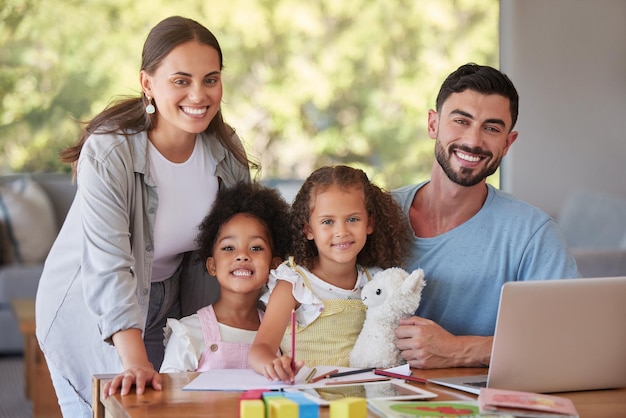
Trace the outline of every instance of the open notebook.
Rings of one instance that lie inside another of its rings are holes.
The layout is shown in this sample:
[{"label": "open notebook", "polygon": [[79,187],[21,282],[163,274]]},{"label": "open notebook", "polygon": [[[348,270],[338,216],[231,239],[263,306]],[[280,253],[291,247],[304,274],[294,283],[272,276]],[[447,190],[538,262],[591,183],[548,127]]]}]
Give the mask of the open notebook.
[{"label": "open notebook", "polygon": [[502,286],[490,366],[488,375],[469,377],[451,377],[429,379],[434,383],[478,394],[481,386],[494,388],[544,393],[626,387],[626,277],[607,277],[603,278],[569,279],[542,281],[510,282]]}]

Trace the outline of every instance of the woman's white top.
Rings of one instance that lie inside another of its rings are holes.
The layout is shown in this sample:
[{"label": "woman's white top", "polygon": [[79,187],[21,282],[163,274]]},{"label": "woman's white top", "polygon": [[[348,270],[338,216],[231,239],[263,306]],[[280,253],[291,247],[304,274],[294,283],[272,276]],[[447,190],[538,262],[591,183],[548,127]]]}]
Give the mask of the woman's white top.
[{"label": "woman's white top", "polygon": [[[154,258],[152,268],[152,282],[158,282],[171,277],[178,267],[185,252],[197,249],[195,241],[200,223],[209,212],[218,192],[218,179],[213,174],[215,170],[215,162],[209,152],[205,148],[207,144],[197,135],[193,153],[184,163],[174,163],[165,158],[150,141],[148,150],[151,174],[156,183],[159,200],[154,229]],[[193,204],[185,204],[181,202],[193,202]]]}]

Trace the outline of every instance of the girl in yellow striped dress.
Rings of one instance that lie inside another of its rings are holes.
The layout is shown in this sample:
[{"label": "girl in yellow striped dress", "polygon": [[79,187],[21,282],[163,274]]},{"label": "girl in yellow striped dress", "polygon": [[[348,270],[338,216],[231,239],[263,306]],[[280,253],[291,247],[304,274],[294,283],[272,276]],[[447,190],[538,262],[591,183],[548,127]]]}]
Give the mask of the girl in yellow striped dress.
[{"label": "girl in yellow striped dress", "polygon": [[[378,270],[401,265],[408,254],[411,232],[406,218],[389,193],[370,182],[366,174],[361,170],[345,166],[321,167],[313,172],[303,184],[292,204],[290,219],[293,230],[293,256],[270,273],[268,292],[261,299],[268,303],[265,315],[249,353],[250,364],[254,370],[274,381],[293,382],[296,373],[303,366],[327,365],[348,366],[350,353],[363,324],[366,308],[360,297],[361,289]],[[297,348],[292,368],[291,330],[287,328],[294,308],[296,313],[296,332]],[[276,354],[280,347],[282,357]]]}]

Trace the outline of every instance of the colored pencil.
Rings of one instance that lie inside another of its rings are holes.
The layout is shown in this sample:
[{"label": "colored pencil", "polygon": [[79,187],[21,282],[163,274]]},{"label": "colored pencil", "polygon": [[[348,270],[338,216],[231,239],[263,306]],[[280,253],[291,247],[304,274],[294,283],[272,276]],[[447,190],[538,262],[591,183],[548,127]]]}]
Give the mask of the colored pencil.
[{"label": "colored pencil", "polygon": [[363,383],[374,382],[383,381],[387,381],[391,380],[391,377],[374,377],[376,378],[371,378],[352,380],[336,380],[330,381],[325,383],[325,385],[346,385]]},{"label": "colored pencil", "polygon": [[291,368],[294,373],[295,373],[295,354],[296,344],[295,340],[296,328],[296,318],[295,309],[292,309],[291,316]]},{"label": "colored pencil", "polygon": [[357,374],[374,371],[376,369],[373,367],[369,367],[371,368],[368,368],[353,370],[342,372],[334,373],[329,376],[331,378],[339,377]]},{"label": "colored pencil", "polygon": [[374,373],[378,375],[387,376],[395,378],[403,379],[406,381],[410,381],[422,383],[427,383],[427,380],[422,378],[411,376],[413,375],[404,375],[387,371],[378,369],[374,369]]},{"label": "colored pencil", "polygon": [[333,374],[338,372],[338,369],[335,369],[328,372],[315,377],[309,381],[311,382],[309,383],[315,383],[323,379],[328,378]]},{"label": "colored pencil", "polygon": [[305,379],[305,383],[309,384],[317,372],[317,370],[316,368],[312,368],[310,372]]}]

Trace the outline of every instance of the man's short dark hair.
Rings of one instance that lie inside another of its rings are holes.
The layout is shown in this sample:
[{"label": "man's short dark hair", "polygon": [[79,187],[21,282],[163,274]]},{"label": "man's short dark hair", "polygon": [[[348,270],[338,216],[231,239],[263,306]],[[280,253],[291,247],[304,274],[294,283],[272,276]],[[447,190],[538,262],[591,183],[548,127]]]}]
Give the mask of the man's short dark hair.
[{"label": "man's short dark hair", "polygon": [[509,77],[495,68],[488,66],[484,66],[472,63],[469,63],[461,66],[447,77],[443,83],[436,99],[436,110],[440,113],[443,104],[452,93],[460,93],[468,89],[483,94],[496,94],[508,98],[510,102],[511,126],[511,131],[516,123],[518,115],[519,101],[519,97],[516,89]]}]

